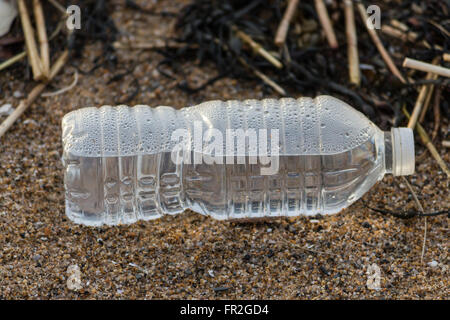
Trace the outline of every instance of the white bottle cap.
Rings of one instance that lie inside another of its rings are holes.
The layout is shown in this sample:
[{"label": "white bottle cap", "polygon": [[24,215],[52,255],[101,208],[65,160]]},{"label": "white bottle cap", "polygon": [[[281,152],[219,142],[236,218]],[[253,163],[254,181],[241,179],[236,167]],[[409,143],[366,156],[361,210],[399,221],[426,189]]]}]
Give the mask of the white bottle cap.
[{"label": "white bottle cap", "polygon": [[392,172],[394,176],[401,176],[414,174],[415,170],[415,152],[414,137],[412,129],[408,128],[391,128],[392,142],[392,147],[393,157]]}]

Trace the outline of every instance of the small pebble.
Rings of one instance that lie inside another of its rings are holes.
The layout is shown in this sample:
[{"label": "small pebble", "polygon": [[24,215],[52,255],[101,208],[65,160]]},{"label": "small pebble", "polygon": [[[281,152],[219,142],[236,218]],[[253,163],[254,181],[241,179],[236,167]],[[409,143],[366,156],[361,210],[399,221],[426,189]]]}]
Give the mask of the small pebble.
[{"label": "small pebble", "polygon": [[37,254],[38,255],[35,255],[31,258],[35,261],[38,261],[42,258],[41,255]]},{"label": "small pebble", "polygon": [[15,92],[14,90],[13,96],[16,98],[21,98],[23,95],[21,91],[17,90]]},{"label": "small pebble", "polygon": [[365,229],[366,228],[370,229],[371,227],[370,223],[366,222],[363,222],[362,225]]},{"label": "small pebble", "polygon": [[377,264],[373,263],[372,265],[368,266],[366,274],[367,274],[367,278],[366,285],[369,290],[375,290],[377,291],[381,289],[381,269]]},{"label": "small pebble", "polygon": [[12,104],[5,104],[0,107],[0,116],[8,116],[13,113],[14,109],[12,106]]},{"label": "small pebble", "polygon": [[80,269],[78,265],[70,265],[67,270],[68,280],[67,278],[66,284],[68,289],[73,291],[77,291],[81,289],[82,288],[81,281],[81,273]]},{"label": "small pebble", "polygon": [[433,268],[438,266],[438,262],[434,260],[430,262],[429,261],[428,265]]},{"label": "small pebble", "polygon": [[37,124],[37,122],[31,119],[27,119],[23,121],[23,124],[27,125],[28,124],[38,125]]}]

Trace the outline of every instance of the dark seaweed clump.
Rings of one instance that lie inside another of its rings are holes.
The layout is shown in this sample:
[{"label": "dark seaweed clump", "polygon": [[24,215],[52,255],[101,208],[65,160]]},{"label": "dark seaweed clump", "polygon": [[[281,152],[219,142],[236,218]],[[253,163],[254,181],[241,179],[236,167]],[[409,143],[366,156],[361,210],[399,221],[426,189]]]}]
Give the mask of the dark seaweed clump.
[{"label": "dark seaweed clump", "polygon": [[[165,58],[160,64],[171,67],[176,71],[182,61],[196,61],[201,64],[207,60],[213,62],[219,72],[219,76],[213,78],[195,89],[186,80],[180,81],[179,88],[191,93],[198,91],[223,76],[231,76],[243,81],[256,79],[247,68],[255,68],[264,73],[286,90],[288,95],[296,96],[301,95],[314,96],[318,94],[329,94],[339,97],[353,105],[382,127],[397,125],[404,119],[401,109],[402,105],[413,106],[417,95],[417,85],[423,82],[403,84],[388,70],[368,34],[355,7],[360,62],[364,67],[361,73],[362,81],[360,89],[354,87],[348,82],[347,51],[344,14],[341,6],[329,8],[339,43],[339,49],[331,50],[324,39],[305,44],[298,41],[299,36],[293,24],[305,21],[319,21],[312,1],[300,1],[295,20],[291,25],[284,48],[276,47],[273,40],[285,9],[286,1],[265,1],[261,0],[245,1],[219,1],[195,0],[182,9],[177,18],[176,26],[178,35],[175,40],[187,44],[180,48],[167,48],[161,51]],[[386,1],[380,1],[383,23],[392,19],[402,21],[419,36],[414,43],[406,43],[379,33],[387,49],[397,53],[393,58],[399,67],[404,56],[429,61],[433,58],[449,51],[450,40],[447,33],[437,26],[448,27],[449,1],[432,0],[424,2],[403,1],[400,6],[389,5]],[[233,30],[233,26],[244,32],[270,52],[274,53],[283,63],[284,67],[280,70],[274,67],[240,40]],[[449,81],[443,79],[434,82],[445,97],[448,93]],[[448,102],[444,99],[442,112],[448,116],[449,112]],[[414,5],[421,7],[422,14],[413,13]],[[432,46],[426,47],[419,45],[424,39]],[[320,35],[321,29],[319,24],[314,32]],[[247,66],[242,65],[239,59],[244,59]]]}]

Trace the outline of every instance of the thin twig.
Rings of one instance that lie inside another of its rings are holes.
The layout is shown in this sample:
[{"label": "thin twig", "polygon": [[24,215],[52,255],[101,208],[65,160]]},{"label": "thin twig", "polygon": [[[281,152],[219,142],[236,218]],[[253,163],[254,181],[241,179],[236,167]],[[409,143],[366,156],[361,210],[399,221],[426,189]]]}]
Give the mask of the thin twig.
[{"label": "thin twig", "polygon": [[[241,57],[237,57],[237,60],[245,67],[251,70],[258,77],[264,82],[271,87],[277,92],[284,96],[285,94],[286,96],[286,91],[276,83],[267,76],[265,75],[254,67],[248,64],[245,59]],[[216,38],[213,40],[225,50],[229,52],[231,51],[228,47],[228,46],[222,43],[219,39]]]},{"label": "thin twig", "polygon": [[[423,108],[420,115],[419,120],[420,123],[423,123],[425,117],[433,95],[435,86],[432,84],[431,84],[428,89],[427,96],[424,103]],[[439,75],[432,74],[430,81],[431,80],[437,80],[438,76]]]},{"label": "thin twig", "polygon": [[359,58],[357,43],[357,36],[356,32],[354,12],[353,3],[351,0],[344,0],[344,4],[346,27],[346,32],[348,48],[348,58],[349,70],[350,82],[356,84],[354,85],[359,86],[361,81],[360,77]]},{"label": "thin twig", "polygon": [[34,15],[35,15],[37,29],[38,33],[38,37],[40,46],[40,54],[42,70],[44,77],[48,78],[50,71],[50,57],[48,40],[47,35],[43,10],[42,5],[40,0],[33,0]]},{"label": "thin twig", "polygon": [[291,20],[295,13],[298,5],[299,0],[289,0],[289,2],[284,14],[283,18],[278,27],[274,41],[277,46],[281,47],[284,45],[289,28],[289,27]]},{"label": "thin twig", "polygon": [[408,128],[414,129],[418,120],[421,111],[428,93],[428,85],[423,85],[421,89],[417,99],[410,119],[409,120],[408,124]]},{"label": "thin twig", "polygon": [[439,66],[432,64],[427,63],[417,60],[409,58],[405,58],[404,62],[403,63],[403,67],[405,67],[417,70],[423,71],[440,75],[445,77],[449,77],[450,79],[450,69]]},{"label": "thin twig", "polygon": [[36,80],[42,80],[43,78],[42,68],[34,36],[34,32],[31,23],[27,8],[24,0],[18,0],[18,4],[23,30],[24,35],[25,37],[25,41],[27,49],[29,61],[31,65],[33,73],[33,78]]},{"label": "thin twig", "polygon": [[14,56],[0,64],[0,71],[9,67],[19,61],[26,57],[26,52],[22,52]]},{"label": "thin twig", "polygon": [[62,94],[74,88],[77,84],[79,75],[78,76],[78,72],[75,68],[74,75],[74,79],[72,83],[68,86],[53,92],[47,92],[42,94],[41,96],[44,97],[50,97]]},{"label": "thin twig", "polygon": [[[0,71],[9,67],[16,63],[27,56],[27,51],[24,51],[14,56],[8,60],[0,64]],[[54,39],[59,33],[61,30],[62,23],[60,22],[57,26],[55,30],[49,38],[50,41]]]},{"label": "thin twig", "polygon": [[[422,215],[425,214],[423,207],[420,202],[416,194],[406,177],[402,176],[402,178],[412,195],[418,209],[422,214]],[[421,258],[421,263],[423,263],[423,260],[425,252],[427,235],[427,217],[424,217],[425,224],[424,229],[423,243],[422,247]]]},{"label": "thin twig", "polygon": [[325,5],[323,1],[324,0],[315,0],[315,5],[319,19],[320,22],[323,28],[330,47],[334,49],[338,47],[338,44],[336,36],[330,19]]},{"label": "thin twig", "polygon": [[433,109],[434,117],[434,127],[431,139],[433,142],[436,137],[437,136],[440,125],[440,102],[442,90],[440,87],[436,89],[435,98]]},{"label": "thin twig", "polygon": [[446,30],[447,29],[430,19],[426,21],[428,22],[434,26],[438,29],[444,34],[445,34],[448,39],[450,36],[450,32]]},{"label": "thin twig", "polygon": [[[444,162],[436,148],[433,144],[431,140],[425,130],[420,124],[421,123],[417,123],[415,127],[415,129],[419,134],[423,143],[428,149],[433,157],[437,162],[438,164],[447,176],[449,179],[450,175],[450,171],[447,166],[445,162]],[[403,106],[402,110],[408,119],[409,118],[411,117],[407,110],[406,111],[406,106]]]},{"label": "thin twig", "polygon": [[409,30],[408,26],[405,24],[396,19],[392,19],[390,22],[392,26],[398,29],[399,29],[404,32],[408,32]]},{"label": "thin twig", "polygon": [[405,79],[394,63],[392,59],[387,51],[384,47],[375,29],[369,27],[368,22],[369,17],[368,16],[364,6],[362,3],[358,3],[357,6],[364,24],[369,34],[381,55],[388,67],[391,71],[402,83],[406,83]]},{"label": "thin twig", "polygon": [[242,31],[240,30],[235,26],[233,26],[232,29],[241,40],[246,43],[250,45],[253,50],[263,57],[273,65],[280,70],[283,66],[283,64],[276,58],[266,50],[258,43],[254,41],[251,37]]},{"label": "thin twig", "polygon": [[65,16],[67,15],[67,10],[56,0],[46,0],[50,3],[57,9]]},{"label": "thin twig", "polygon": [[394,37],[403,41],[408,41],[413,42],[417,39],[418,35],[417,33],[412,32],[408,32],[406,33],[401,30],[392,27],[388,25],[384,25],[381,27],[381,31],[386,34],[392,37]]},{"label": "thin twig", "polygon": [[[189,45],[186,43],[167,40],[161,40],[157,39],[157,40],[149,42],[145,41],[137,41],[121,42],[117,41],[112,44],[115,49],[129,49],[133,50],[138,49],[149,50],[153,50],[169,48],[174,48],[174,49],[187,47]],[[198,48],[198,45],[192,44],[188,47],[193,49]]]},{"label": "thin twig", "polygon": [[[45,88],[49,82],[43,82],[34,87],[26,99],[22,100],[18,107],[14,111],[13,113],[6,118],[0,126],[0,139],[5,133],[14,123],[25,111],[36,99],[42,92]],[[49,80],[52,80],[60,71],[67,61],[68,57],[68,50],[65,50],[52,67],[50,74]]]},{"label": "thin twig", "polygon": [[239,62],[245,66],[246,67],[252,70],[254,74],[258,77],[264,82],[271,87],[277,92],[282,95],[285,96],[286,94],[285,90],[267,76],[261,72],[257,69],[249,65],[242,57],[238,57]]}]

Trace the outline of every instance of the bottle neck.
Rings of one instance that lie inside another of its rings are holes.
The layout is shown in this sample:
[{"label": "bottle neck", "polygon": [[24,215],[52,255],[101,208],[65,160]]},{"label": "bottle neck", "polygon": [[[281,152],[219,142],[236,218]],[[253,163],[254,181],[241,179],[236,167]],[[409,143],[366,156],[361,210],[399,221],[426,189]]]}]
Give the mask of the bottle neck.
[{"label": "bottle neck", "polygon": [[390,173],[391,175],[393,172],[393,160],[394,162],[393,156],[393,152],[392,135],[390,131],[385,131],[384,134],[384,149],[385,167],[386,173]]}]

